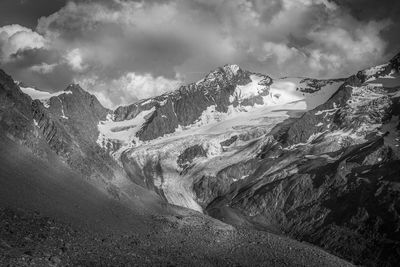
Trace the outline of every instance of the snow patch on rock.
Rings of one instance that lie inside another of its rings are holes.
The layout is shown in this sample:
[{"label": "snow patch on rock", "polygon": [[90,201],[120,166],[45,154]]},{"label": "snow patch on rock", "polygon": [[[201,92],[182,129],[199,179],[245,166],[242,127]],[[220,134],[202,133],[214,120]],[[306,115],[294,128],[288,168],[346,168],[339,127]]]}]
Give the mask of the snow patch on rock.
[{"label": "snow patch on rock", "polygon": [[388,64],[377,65],[379,66],[372,67],[363,71],[367,78],[366,77],[366,82],[374,81],[376,79],[376,75],[379,75],[383,70],[384,72],[385,68],[390,64],[386,63]]},{"label": "snow patch on rock", "polygon": [[147,119],[155,111],[155,107],[151,108],[151,109],[140,112],[136,117],[129,120],[119,121],[114,121],[114,116],[110,114],[106,117],[108,118],[104,121],[100,121],[98,125],[99,135],[97,140],[97,144],[104,148],[107,148],[110,142],[114,142],[115,141],[122,145],[122,149],[128,149],[126,148],[137,146],[141,142],[137,136],[138,131],[140,130]]},{"label": "snow patch on rock", "polygon": [[261,94],[268,89],[266,86],[261,84],[261,83],[265,78],[264,76],[256,75],[251,75],[250,78],[251,80],[252,81],[245,85],[240,85],[236,86],[236,88],[233,94],[230,98],[230,102],[232,103],[235,99],[240,103],[242,100],[257,96]]}]

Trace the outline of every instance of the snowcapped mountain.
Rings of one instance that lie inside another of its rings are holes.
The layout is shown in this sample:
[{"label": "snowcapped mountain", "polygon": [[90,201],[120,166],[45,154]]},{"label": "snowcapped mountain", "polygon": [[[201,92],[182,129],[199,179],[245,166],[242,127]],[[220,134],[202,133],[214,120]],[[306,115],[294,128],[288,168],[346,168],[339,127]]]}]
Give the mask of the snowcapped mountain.
[{"label": "snowcapped mountain", "polygon": [[315,244],[335,254],[360,264],[392,264],[398,256],[399,238],[400,162],[399,104],[400,98],[400,53],[388,63],[361,71],[346,79],[319,80],[307,78],[273,78],[263,74],[249,72],[235,65],[226,65],[211,72],[202,80],[179,88],[175,91],[112,110],[105,109],[95,97],[76,85],[71,85],[63,91],[51,94],[14,82],[6,73],[0,72],[1,92],[1,108],[0,121],[1,135],[29,149],[36,155],[48,161],[56,153],[60,160],[87,178],[90,183],[110,197],[137,206],[138,195],[145,195],[156,202],[165,202],[204,213],[233,225],[272,231]]},{"label": "snowcapped mountain", "polygon": [[[201,211],[203,203],[197,199],[191,187],[205,177],[212,176],[228,166],[253,157],[259,147],[246,148],[251,144],[260,139],[276,125],[291,117],[300,116],[303,112],[312,109],[328,100],[342,83],[344,79],[320,81],[300,78],[273,79],[265,75],[245,71],[234,65],[227,65],[210,73],[202,80],[158,97],[144,100],[130,106],[118,108],[99,124],[99,135],[98,144],[107,149],[124,167],[130,176],[137,183],[154,190],[170,203]],[[231,179],[230,183],[243,178],[245,174]],[[217,190],[211,186],[210,190]]]},{"label": "snowcapped mountain", "polygon": [[[273,109],[283,105],[290,105],[295,109],[305,110],[314,108],[325,101],[335,92],[342,80],[334,80],[320,81],[299,78],[291,79],[287,78],[274,80],[268,76],[245,71],[234,65],[227,65],[210,73],[201,81],[182,87],[175,91],[154,98],[146,99],[132,105],[117,108],[99,127],[100,131],[99,144],[110,149],[114,152],[122,147],[127,146],[137,146],[141,143],[169,135],[181,130],[207,125],[213,122],[221,122],[250,112],[262,115],[262,109],[266,107]],[[118,149],[111,149],[116,146]]]}]

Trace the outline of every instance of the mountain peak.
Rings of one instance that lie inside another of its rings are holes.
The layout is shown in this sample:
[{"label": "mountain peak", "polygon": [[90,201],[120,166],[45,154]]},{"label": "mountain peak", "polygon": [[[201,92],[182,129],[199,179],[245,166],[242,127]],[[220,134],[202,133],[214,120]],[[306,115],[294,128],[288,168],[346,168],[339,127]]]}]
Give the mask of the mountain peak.
[{"label": "mountain peak", "polygon": [[238,65],[234,64],[227,64],[223,66],[224,71],[227,72],[231,72],[235,75],[237,75],[238,72],[242,70],[241,69]]},{"label": "mountain peak", "polygon": [[399,60],[400,58],[400,52],[398,52],[393,58],[393,60]]},{"label": "mountain peak", "polygon": [[71,91],[73,93],[75,92],[80,94],[85,93],[87,92],[78,84],[71,83],[73,84],[68,85],[66,89],[63,90],[66,91]]},{"label": "mountain peak", "polygon": [[83,90],[79,84],[77,83],[72,83],[68,85],[67,88],[68,90],[73,89],[82,89]]},{"label": "mountain peak", "polygon": [[206,86],[210,87],[210,82],[212,83],[215,81],[217,81],[225,83],[230,83],[234,80],[237,80],[241,78],[245,78],[246,74],[248,74],[248,72],[241,69],[238,65],[234,64],[228,64],[223,66],[215,69],[206,75],[204,79],[200,80],[197,84],[201,83],[205,83]]}]

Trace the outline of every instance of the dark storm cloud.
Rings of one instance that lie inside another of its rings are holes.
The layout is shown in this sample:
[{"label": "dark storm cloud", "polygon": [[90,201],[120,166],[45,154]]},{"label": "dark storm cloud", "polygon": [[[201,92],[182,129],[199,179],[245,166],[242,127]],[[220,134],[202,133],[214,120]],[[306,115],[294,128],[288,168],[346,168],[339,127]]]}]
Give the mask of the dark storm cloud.
[{"label": "dark storm cloud", "polygon": [[49,91],[57,91],[65,89],[65,85],[69,84],[74,78],[74,73],[69,65],[65,63],[61,63],[62,57],[58,51],[40,48],[20,50],[16,53],[11,55],[11,60],[1,66],[7,72],[13,74],[13,78],[18,81],[28,81],[32,85],[39,88],[44,88]]},{"label": "dark storm cloud", "polygon": [[[110,106],[132,102],[136,99],[148,97],[176,88],[179,84],[194,81],[201,78],[210,70],[224,64],[235,63],[247,69],[276,76],[288,75],[293,76],[331,77],[346,76],[364,67],[378,63],[389,57],[390,52],[397,37],[393,32],[399,24],[394,12],[384,5],[374,12],[372,1],[286,0],[212,0],[131,1],[127,0],[74,0],[51,14],[46,14],[44,6],[37,26],[32,30],[16,25],[0,26],[0,59],[2,66],[20,80],[48,90],[60,89],[72,81],[80,83],[100,98],[102,102]],[[359,7],[365,3],[366,10],[359,12]]]},{"label": "dark storm cloud", "polygon": [[38,18],[43,16],[47,16],[55,12],[64,6],[67,0],[1,0],[0,3],[1,16],[0,17],[0,26],[11,24],[19,24],[32,29],[36,27]]},{"label": "dark storm cloud", "polygon": [[392,23],[387,27],[383,30],[381,34],[384,40],[388,41],[387,56],[389,57],[394,54],[400,51],[400,0],[384,0],[380,1],[372,0],[333,0],[345,9],[349,10],[352,16],[360,20],[365,21],[375,20],[390,19]]},{"label": "dark storm cloud", "polygon": [[44,63],[49,64],[57,63],[60,58],[58,51],[50,50],[42,48],[33,48],[35,49],[19,50],[18,52],[11,55],[11,60],[8,65],[12,66],[16,69],[24,68],[28,68],[36,65]]},{"label": "dark storm cloud", "polygon": [[26,69],[21,69],[17,67],[18,66],[13,64],[9,64],[3,67],[9,73],[17,73],[12,77],[18,81],[29,81],[29,85],[34,86],[41,89],[46,88],[47,91],[57,91],[64,90],[67,84],[69,84],[73,81],[74,77],[74,73],[68,65],[64,64],[60,64],[55,66],[50,73],[43,72],[39,73],[35,72],[28,68]]}]

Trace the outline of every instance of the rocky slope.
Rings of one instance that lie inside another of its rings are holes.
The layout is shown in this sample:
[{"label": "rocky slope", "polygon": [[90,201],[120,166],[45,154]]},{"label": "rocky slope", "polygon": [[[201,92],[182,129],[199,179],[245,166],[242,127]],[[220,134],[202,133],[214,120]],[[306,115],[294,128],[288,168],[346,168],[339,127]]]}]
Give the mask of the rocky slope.
[{"label": "rocky slope", "polygon": [[100,232],[87,228],[77,228],[39,213],[0,208],[0,264],[7,266],[191,266],[306,266],[354,266],[313,246],[263,232],[234,229],[229,226],[216,223],[206,219],[202,216],[180,217],[173,216],[165,217],[158,216],[147,220],[147,228],[143,231],[132,230],[116,232],[104,231]]}]

